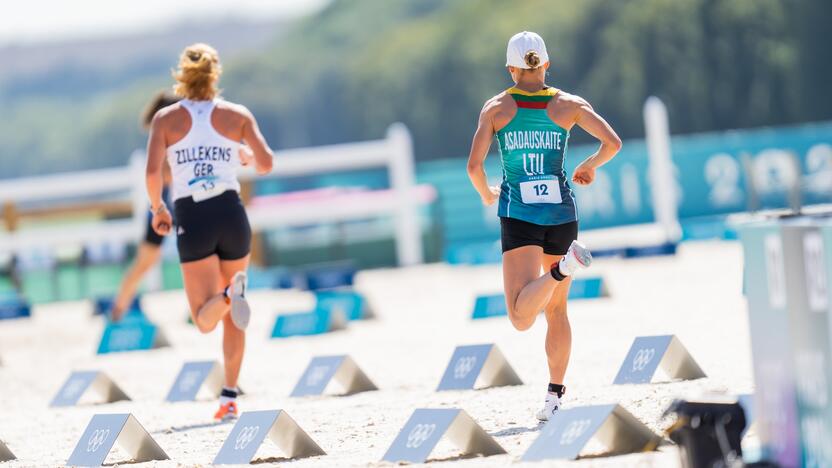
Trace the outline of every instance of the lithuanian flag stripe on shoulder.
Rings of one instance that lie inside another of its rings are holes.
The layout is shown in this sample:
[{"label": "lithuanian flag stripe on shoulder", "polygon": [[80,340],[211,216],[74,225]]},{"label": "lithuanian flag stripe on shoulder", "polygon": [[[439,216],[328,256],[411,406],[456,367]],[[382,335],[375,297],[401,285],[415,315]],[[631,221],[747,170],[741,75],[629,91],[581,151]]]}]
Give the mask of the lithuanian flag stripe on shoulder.
[{"label": "lithuanian flag stripe on shoulder", "polygon": [[549,101],[560,91],[556,88],[548,87],[536,92],[529,92],[513,87],[505,91],[512,96],[519,108],[540,109],[545,109],[547,106]]}]

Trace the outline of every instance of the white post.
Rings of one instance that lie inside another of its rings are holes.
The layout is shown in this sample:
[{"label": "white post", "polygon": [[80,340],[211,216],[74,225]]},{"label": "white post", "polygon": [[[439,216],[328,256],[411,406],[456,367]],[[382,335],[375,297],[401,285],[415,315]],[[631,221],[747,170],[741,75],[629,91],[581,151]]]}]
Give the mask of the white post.
[{"label": "white post", "polygon": [[131,180],[131,198],[133,214],[133,223],[136,233],[143,232],[146,216],[148,209],[148,198],[146,194],[145,181],[145,158],[144,151],[140,150],[134,150],[129,159],[129,172]]},{"label": "white post", "polygon": [[411,136],[405,125],[401,123],[395,123],[388,128],[387,137],[392,154],[389,165],[391,184],[397,198],[397,207],[395,217],[396,247],[399,266],[407,266],[421,263],[423,259],[421,232],[418,213],[418,206],[413,199],[412,188],[415,184],[413,153]]},{"label": "white post", "polygon": [[644,103],[644,119],[649,160],[648,179],[651,185],[653,211],[657,223],[663,227],[668,241],[675,242],[681,238],[681,228],[678,221],[678,197],[674,169],[672,162],[667,110],[661,99],[651,95]]}]

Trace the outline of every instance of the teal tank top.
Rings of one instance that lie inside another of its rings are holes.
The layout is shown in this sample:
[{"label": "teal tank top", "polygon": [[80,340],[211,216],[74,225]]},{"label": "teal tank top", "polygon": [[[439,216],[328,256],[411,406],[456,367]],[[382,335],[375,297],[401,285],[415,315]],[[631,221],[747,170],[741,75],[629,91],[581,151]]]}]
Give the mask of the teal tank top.
[{"label": "teal tank top", "polygon": [[564,168],[564,163],[569,132],[552,121],[546,111],[548,103],[559,91],[554,88],[546,88],[533,94],[516,88],[511,88],[506,91],[517,103],[517,114],[507,125],[496,133],[500,151],[503,176],[497,216],[516,219],[539,225],[556,225],[577,221],[577,213],[574,195],[569,185]]}]

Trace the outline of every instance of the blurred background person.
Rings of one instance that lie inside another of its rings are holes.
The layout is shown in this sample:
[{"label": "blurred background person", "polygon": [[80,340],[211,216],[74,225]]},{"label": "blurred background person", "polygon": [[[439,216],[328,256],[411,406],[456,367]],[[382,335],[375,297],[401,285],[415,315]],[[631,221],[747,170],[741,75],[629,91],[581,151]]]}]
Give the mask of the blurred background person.
[{"label": "blurred background person", "polygon": [[[131,305],[139,285],[149,270],[156,265],[161,257],[161,247],[164,237],[156,232],[152,226],[152,213],[148,212],[145,233],[137,248],[136,255],[132,263],[128,268],[119,287],[118,293],[115,297],[110,315],[111,319],[115,321],[119,321]],[[158,111],[181,100],[181,98],[168,91],[159,91],[147,105],[141,115],[141,125],[145,130],[149,130],[153,118]],[[162,178],[163,182],[162,197],[165,203],[169,203],[169,188],[172,178],[170,168],[166,160],[162,168]]]}]

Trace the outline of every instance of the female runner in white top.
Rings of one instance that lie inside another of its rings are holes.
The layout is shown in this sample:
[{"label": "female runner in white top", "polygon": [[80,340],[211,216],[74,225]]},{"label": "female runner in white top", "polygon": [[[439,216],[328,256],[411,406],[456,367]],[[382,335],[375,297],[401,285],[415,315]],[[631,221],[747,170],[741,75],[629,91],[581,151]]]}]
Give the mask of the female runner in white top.
[{"label": "female runner in white top", "polygon": [[243,106],[219,99],[217,85],[221,70],[217,52],[206,44],[193,44],[183,51],[175,77],[175,91],[183,100],[158,112],[153,120],[148,144],[147,185],[153,216],[152,224],[155,231],[166,236],[173,227],[171,214],[162,199],[162,167],[166,157],[171,170],[177,240],[182,272],[193,321],[203,334],[214,330],[219,322],[223,323],[223,346],[225,365],[225,383],[216,420],[237,416],[237,382],[243,358],[246,328],[251,313],[245,298],[246,272],[249,261],[251,233],[245,210],[239,197],[240,186],[235,174],[239,165],[253,162],[259,174],[268,173],[272,167],[272,153],[260,131],[253,115]]}]

